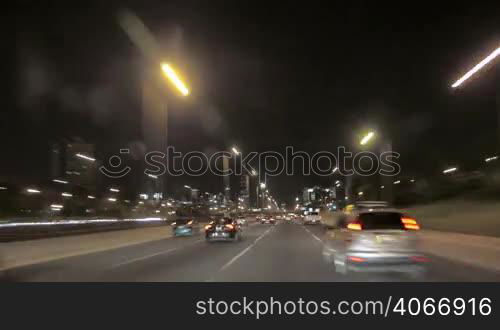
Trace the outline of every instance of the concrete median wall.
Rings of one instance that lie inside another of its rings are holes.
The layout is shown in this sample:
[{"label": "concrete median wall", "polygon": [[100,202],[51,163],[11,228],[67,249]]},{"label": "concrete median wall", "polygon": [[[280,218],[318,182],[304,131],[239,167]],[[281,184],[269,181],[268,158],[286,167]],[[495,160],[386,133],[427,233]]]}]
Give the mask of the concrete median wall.
[{"label": "concrete median wall", "polygon": [[449,200],[427,205],[413,207],[405,209],[410,215],[415,216],[424,229],[428,229],[477,235],[500,237],[500,202],[486,201],[456,200]]},{"label": "concrete median wall", "polygon": [[172,237],[172,229],[168,226],[153,227],[124,230],[100,233],[87,234],[83,235],[48,238],[26,241],[4,243],[0,243],[0,270],[54,260],[62,258],[102,251]]}]

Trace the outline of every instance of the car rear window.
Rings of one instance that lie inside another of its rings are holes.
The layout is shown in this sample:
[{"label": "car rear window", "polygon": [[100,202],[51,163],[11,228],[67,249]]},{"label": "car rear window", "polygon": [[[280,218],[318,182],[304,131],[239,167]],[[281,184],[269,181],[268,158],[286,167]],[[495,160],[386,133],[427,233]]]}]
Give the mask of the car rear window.
[{"label": "car rear window", "polygon": [[401,213],[393,212],[374,212],[372,213],[363,213],[359,215],[359,219],[362,223],[363,229],[369,230],[376,229],[404,229],[403,225],[401,221]]},{"label": "car rear window", "polygon": [[175,224],[178,225],[184,225],[188,223],[188,222],[192,220],[190,219],[177,219],[176,221],[175,219]]},{"label": "car rear window", "polygon": [[220,225],[231,224],[233,223],[233,220],[230,218],[220,218],[222,219],[217,219],[216,218],[215,223]]}]

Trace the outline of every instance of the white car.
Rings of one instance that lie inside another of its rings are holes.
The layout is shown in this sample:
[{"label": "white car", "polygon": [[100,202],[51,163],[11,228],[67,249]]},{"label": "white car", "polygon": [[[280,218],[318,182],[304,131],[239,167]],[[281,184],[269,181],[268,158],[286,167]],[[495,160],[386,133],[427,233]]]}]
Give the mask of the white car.
[{"label": "white car", "polygon": [[336,272],[346,274],[350,272],[396,272],[405,273],[415,280],[424,278],[429,260],[419,249],[417,231],[421,228],[416,219],[394,209],[384,208],[357,210],[342,219],[336,228],[329,230],[323,246],[323,256],[326,262],[333,266]]},{"label": "white car", "polygon": [[246,218],[242,217],[238,217],[236,220],[236,223],[241,226],[247,226],[247,222]]},{"label": "white car", "polygon": [[307,214],[306,214],[304,218],[304,224],[320,224],[321,222],[321,217],[318,212],[311,212]]}]

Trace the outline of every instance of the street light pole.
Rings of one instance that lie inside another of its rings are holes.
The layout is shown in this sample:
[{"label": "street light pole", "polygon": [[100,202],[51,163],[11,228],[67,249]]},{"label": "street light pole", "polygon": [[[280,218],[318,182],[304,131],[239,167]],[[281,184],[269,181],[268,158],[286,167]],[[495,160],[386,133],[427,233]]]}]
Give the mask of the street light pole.
[{"label": "street light pole", "polygon": [[[165,84],[163,78],[166,77],[184,97],[190,93],[188,89],[169,64],[165,63],[160,63],[161,72],[164,76],[158,73],[157,63],[152,63],[146,59],[143,78],[142,95],[142,107],[143,111],[142,126],[144,138],[146,146],[149,151],[160,151],[165,152],[168,145],[168,101],[164,89]],[[155,192],[166,193],[166,177],[164,176],[153,184]],[[150,183],[145,183],[147,190]]]},{"label": "street light pole", "polygon": [[[266,184],[261,182],[257,186],[257,207],[262,207],[263,205],[262,200],[264,200],[264,198],[262,198],[261,200],[260,195],[265,188],[266,188]],[[260,187],[260,191],[259,189]]]},{"label": "street light pole", "polygon": [[[392,181],[391,176],[379,174],[379,186],[384,186],[384,190],[376,193],[382,201],[383,200],[391,204],[393,201],[393,196]],[[381,140],[379,143],[379,151],[380,155],[385,154],[392,154],[392,141],[385,136]],[[374,132],[371,131],[363,137],[360,141],[360,145],[366,145],[376,136]]]},{"label": "street light pole", "polygon": [[[154,151],[164,150],[166,149],[156,149],[166,146],[167,139],[168,121],[168,109],[166,103],[166,98],[161,91],[162,84],[159,81],[157,64],[163,73],[183,96],[187,96],[190,92],[186,85],[178,75],[169,63],[161,62],[161,57],[160,48],[154,36],[140,18],[128,10],[124,10],[119,13],[118,19],[120,25],[129,38],[138,48],[142,53],[146,64],[143,73],[142,107],[143,113],[143,133],[146,146]],[[157,185],[164,185],[165,177],[161,180],[157,180]],[[163,120],[158,120],[157,116],[163,112],[164,117]]]},{"label": "street light pole", "polygon": [[223,176],[224,196],[224,200],[225,204],[229,202],[230,198],[230,178],[228,174],[227,176],[227,173],[229,169],[229,158],[224,153],[223,158]]},{"label": "street light pole", "polygon": [[[226,202],[229,202],[231,198],[230,183],[230,176],[225,174],[229,171],[229,157],[225,154],[223,154],[223,169],[224,173],[223,178],[224,193],[224,197]],[[232,147],[231,150],[235,155],[239,155],[240,153],[236,147]]]},{"label": "street light pole", "polygon": [[[379,174],[380,182],[380,186],[384,186],[384,189],[381,190],[377,189],[380,193],[381,200],[385,201],[392,205],[393,201],[393,191],[392,178],[391,176]],[[380,151],[381,151],[381,154],[385,153],[390,154],[392,153],[392,144],[391,140],[387,138],[383,140]]]}]

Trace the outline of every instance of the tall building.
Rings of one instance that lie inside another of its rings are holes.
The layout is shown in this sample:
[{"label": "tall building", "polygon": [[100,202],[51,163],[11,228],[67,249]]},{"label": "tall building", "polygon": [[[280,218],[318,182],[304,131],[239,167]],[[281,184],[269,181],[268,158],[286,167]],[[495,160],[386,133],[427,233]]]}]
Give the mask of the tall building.
[{"label": "tall building", "polygon": [[200,193],[199,189],[191,189],[191,200],[194,204],[195,203],[199,202],[200,197]]},{"label": "tall building", "polygon": [[248,207],[249,206],[250,192],[250,179],[249,175],[242,175],[240,179],[240,189],[239,198],[241,198],[244,205]]}]

